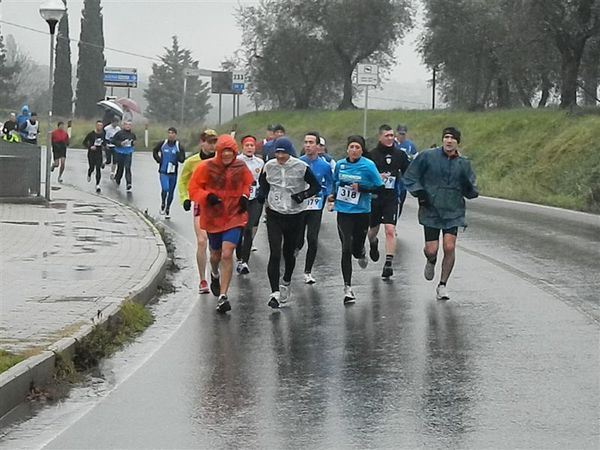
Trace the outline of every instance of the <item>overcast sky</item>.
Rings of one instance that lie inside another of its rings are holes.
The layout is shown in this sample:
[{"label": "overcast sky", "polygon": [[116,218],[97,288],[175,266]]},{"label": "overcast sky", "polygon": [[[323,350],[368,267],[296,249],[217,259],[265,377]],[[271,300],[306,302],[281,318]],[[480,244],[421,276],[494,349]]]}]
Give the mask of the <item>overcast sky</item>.
[{"label": "overcast sky", "polygon": [[[171,45],[171,36],[177,34],[181,46],[191,50],[193,56],[203,68],[218,70],[223,59],[240,47],[241,32],[236,23],[235,10],[239,4],[246,5],[258,3],[254,1],[222,0],[217,1],[197,0],[173,0],[169,1],[135,0],[102,0],[104,20],[105,55],[107,66],[135,67],[143,74],[151,73],[152,59],[164,52],[163,47]],[[41,31],[46,34],[39,33],[0,22],[2,35],[12,34],[20,47],[39,63],[48,65],[48,28],[38,12],[42,0],[0,0],[0,17],[4,21]],[[396,64],[390,75],[390,81],[407,82],[425,86],[430,76],[415,50],[415,41],[418,35],[417,29],[406,37],[396,53]],[[70,38],[79,39],[81,12],[84,0],[68,0]],[[121,49],[141,55],[140,57],[120,54],[108,48]],[[76,43],[71,43],[72,59],[74,66],[78,52]]]}]

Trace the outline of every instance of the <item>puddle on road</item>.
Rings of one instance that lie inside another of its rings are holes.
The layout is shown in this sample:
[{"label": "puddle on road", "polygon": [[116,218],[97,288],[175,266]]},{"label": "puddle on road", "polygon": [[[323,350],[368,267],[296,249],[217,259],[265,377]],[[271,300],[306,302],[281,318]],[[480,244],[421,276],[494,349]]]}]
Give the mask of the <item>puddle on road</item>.
[{"label": "puddle on road", "polygon": [[36,226],[40,224],[39,222],[35,221],[0,221],[0,223],[14,225],[25,225]]}]

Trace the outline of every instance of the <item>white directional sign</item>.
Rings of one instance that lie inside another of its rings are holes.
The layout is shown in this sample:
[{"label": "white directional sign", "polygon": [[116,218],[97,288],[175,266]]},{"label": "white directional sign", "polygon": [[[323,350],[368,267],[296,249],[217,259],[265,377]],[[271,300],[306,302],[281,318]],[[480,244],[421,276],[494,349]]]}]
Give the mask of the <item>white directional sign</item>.
[{"label": "white directional sign", "polygon": [[356,69],[357,77],[357,84],[364,86],[377,86],[378,82],[378,66],[375,64],[357,64],[357,71]]},{"label": "white directional sign", "polygon": [[240,94],[242,94],[245,88],[245,72],[241,71],[233,71],[232,76],[232,89],[235,93]]}]

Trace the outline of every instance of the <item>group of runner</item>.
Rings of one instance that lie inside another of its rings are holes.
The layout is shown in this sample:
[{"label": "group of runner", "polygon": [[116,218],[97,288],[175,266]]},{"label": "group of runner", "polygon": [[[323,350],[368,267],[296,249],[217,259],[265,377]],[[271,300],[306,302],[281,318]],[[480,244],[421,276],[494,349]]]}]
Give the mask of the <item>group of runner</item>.
[{"label": "group of runner", "polygon": [[[306,285],[318,282],[312,271],[317,254],[319,233],[324,207],[337,212],[337,225],[341,246],[341,266],[344,283],[343,304],[355,303],[356,297],[352,288],[352,257],[362,269],[368,265],[368,257],[375,262],[380,259],[378,232],[383,223],[385,238],[382,278],[392,277],[397,222],[407,191],[419,199],[419,221],[424,228],[426,261],[424,275],[428,281],[434,278],[440,236],[442,232],[444,257],[437,292],[438,300],[449,299],[446,285],[454,264],[455,243],[458,227],[464,226],[465,198],[475,198],[478,194],[474,174],[469,161],[459,154],[460,131],[450,126],[442,131],[442,146],[418,154],[413,143],[406,139],[406,126],[397,126],[397,136],[389,125],[379,127],[377,147],[367,152],[365,139],[358,135],[348,136],[345,158],[335,162],[323,149],[325,142],[317,131],[305,132],[302,157],[298,156],[293,144],[286,136],[283,126],[271,127],[267,141],[258,142],[254,136],[242,136],[240,152],[236,140],[229,134],[218,136],[214,130],[207,129],[200,136],[200,152],[186,159],[183,149],[175,139],[177,131],[171,128],[167,139],[154,148],[154,156],[159,165],[161,181],[161,212],[168,216],[177,177],[178,164],[183,162],[179,184],[179,196],[184,209],[193,211],[197,243],[197,262],[200,278],[199,293],[211,292],[218,298],[217,312],[224,313],[232,309],[227,295],[234,268],[234,254],[238,260],[236,270],[241,275],[250,273],[249,261],[254,238],[264,206],[269,247],[267,271],[271,292],[267,303],[273,309],[284,305],[291,299],[291,282],[299,250],[307,243],[304,278]],[[206,275],[206,247],[210,250],[210,285]],[[257,147],[262,147],[263,159],[256,155]],[[281,259],[285,268],[281,276]]]},{"label": "group of runner", "polygon": [[[119,126],[119,119],[115,117],[110,123],[106,124],[101,120],[96,121],[94,129],[84,137],[82,144],[87,150],[88,167],[87,172],[87,181],[91,182],[93,173],[95,178],[97,194],[101,192],[100,182],[103,168],[110,167],[110,177],[118,186],[125,175],[127,193],[132,191],[132,179],[131,164],[137,138],[132,129],[132,122],[124,121]],[[51,132],[51,138],[53,157],[53,162],[51,166],[51,172],[59,167],[58,182],[62,184],[66,161],[66,154],[70,139],[64,128],[64,122],[57,122],[57,128]]]}]

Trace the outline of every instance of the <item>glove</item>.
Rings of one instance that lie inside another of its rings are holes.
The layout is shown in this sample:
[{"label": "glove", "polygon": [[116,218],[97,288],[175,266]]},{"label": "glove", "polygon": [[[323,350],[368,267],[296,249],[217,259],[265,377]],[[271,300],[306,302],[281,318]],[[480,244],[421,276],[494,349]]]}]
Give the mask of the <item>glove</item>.
[{"label": "glove", "polygon": [[191,201],[189,199],[185,199],[183,203],[183,207],[185,211],[190,211],[191,207]]},{"label": "glove", "polygon": [[426,192],[424,191],[419,191],[419,193],[417,195],[418,200],[418,204],[421,206],[427,206],[429,203],[428,196]]},{"label": "glove", "polygon": [[221,201],[221,199],[214,194],[213,193],[209,193],[207,197],[207,202],[212,206],[214,206],[220,203]]},{"label": "glove", "polygon": [[306,198],[305,192],[298,192],[300,193],[292,194],[291,197],[295,202],[299,204],[303,202]]},{"label": "glove", "polygon": [[249,199],[245,196],[241,196],[240,198],[239,205],[240,206],[239,211],[240,213],[244,213],[247,212],[248,208]]}]

